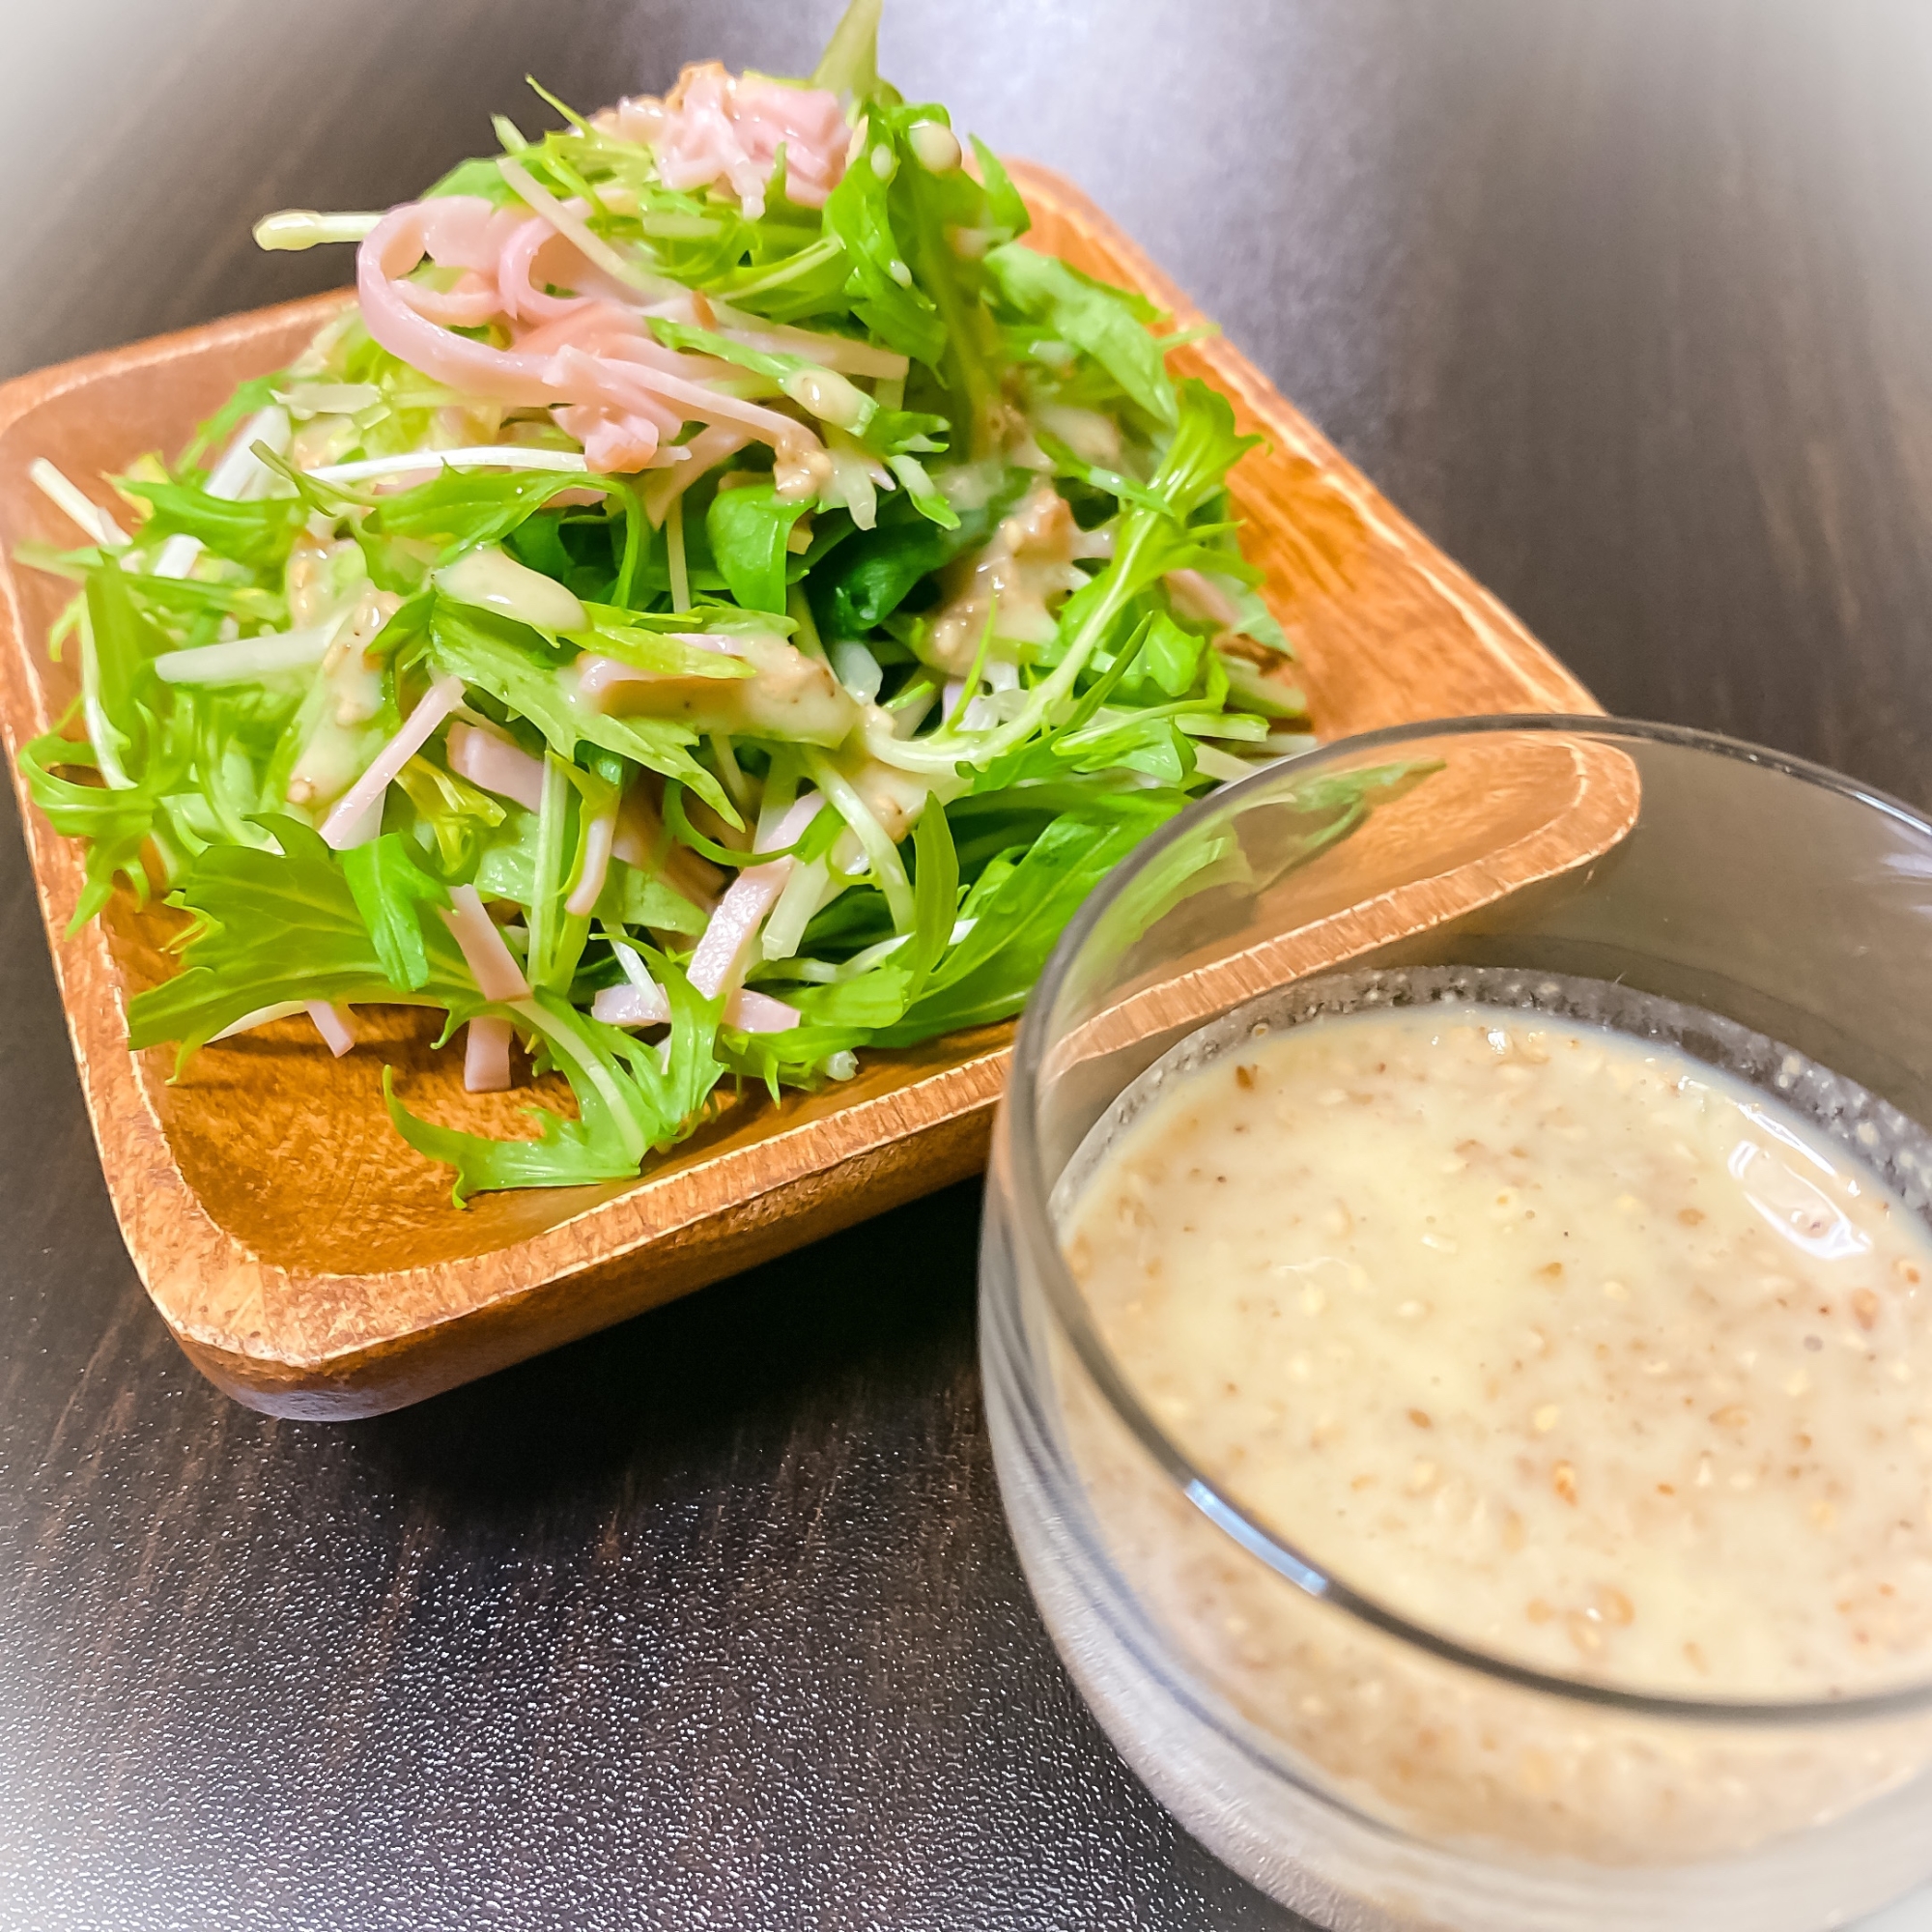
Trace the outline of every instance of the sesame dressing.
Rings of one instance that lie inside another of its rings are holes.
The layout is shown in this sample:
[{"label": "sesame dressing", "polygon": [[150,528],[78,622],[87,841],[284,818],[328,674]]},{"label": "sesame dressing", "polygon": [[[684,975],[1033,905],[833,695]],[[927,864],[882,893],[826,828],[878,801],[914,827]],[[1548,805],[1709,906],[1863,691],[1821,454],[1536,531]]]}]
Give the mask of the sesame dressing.
[{"label": "sesame dressing", "polygon": [[1308,1558],[1409,1620],[1517,1662],[1621,1687],[1695,1697],[1825,1697],[1922,1677],[1932,1655],[1932,1241],[1919,1215],[1846,1145],[1776,1096],[1668,1043],[1522,1008],[1440,1001],[1321,1017],[1233,1045],[1173,1076],[1114,1133],[1063,1219],[1064,1247],[1104,1341],[1154,1417],[1228,1493]]}]

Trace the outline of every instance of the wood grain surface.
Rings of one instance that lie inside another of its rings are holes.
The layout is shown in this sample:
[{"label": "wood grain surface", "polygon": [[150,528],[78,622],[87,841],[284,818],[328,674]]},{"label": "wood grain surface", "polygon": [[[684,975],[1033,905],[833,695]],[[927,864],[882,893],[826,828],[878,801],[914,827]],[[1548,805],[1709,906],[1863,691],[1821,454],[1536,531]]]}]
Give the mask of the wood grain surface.
[{"label": "wood grain surface", "polygon": [[[1213,1866],[1138,1790],[1079,1709],[1026,1600],[992,1490],[972,1355],[976,1190],[957,1187],[630,1323],[399,1415],[327,1429],[242,1411],[185,1364],[132,1275],[102,1187],[18,841],[0,838],[5,1108],[0,1109],[0,1926],[41,1928],[1265,1928],[1291,1921]],[[944,96],[967,126],[1080,182],[1381,490],[1526,622],[1611,709],[1724,728],[1821,759],[1932,806],[1932,23],[1922,6],[1761,0],[990,0],[971,10],[893,0],[886,64],[909,93]],[[0,316],[5,374],[328,286],[339,265],[249,255],[246,223],[266,205],[370,206],[414,188],[481,141],[494,109],[539,126],[525,71],[580,101],[664,81],[698,54],[799,67],[836,8],[754,0],[348,0],[310,10],[222,0],[74,0],[12,17],[0,91],[11,145]]]}]

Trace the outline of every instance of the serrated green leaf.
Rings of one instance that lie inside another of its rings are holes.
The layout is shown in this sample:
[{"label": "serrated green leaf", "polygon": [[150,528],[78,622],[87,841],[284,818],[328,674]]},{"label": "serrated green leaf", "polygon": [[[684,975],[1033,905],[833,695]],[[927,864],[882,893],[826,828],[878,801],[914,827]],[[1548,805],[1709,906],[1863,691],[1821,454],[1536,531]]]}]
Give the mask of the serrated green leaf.
[{"label": "serrated green leaf", "polygon": [[342,871],[385,977],[396,986],[417,991],[429,982],[430,968],[423,931],[422,908],[448,904],[447,890],[414,864],[399,835],[390,832],[342,854]]},{"label": "serrated green leaf", "polygon": [[1055,258],[1010,242],[988,250],[984,268],[1005,304],[1098,360],[1131,399],[1161,423],[1177,421],[1177,402],[1162,350],[1145,326],[1156,313],[1146,299],[1094,280]]}]

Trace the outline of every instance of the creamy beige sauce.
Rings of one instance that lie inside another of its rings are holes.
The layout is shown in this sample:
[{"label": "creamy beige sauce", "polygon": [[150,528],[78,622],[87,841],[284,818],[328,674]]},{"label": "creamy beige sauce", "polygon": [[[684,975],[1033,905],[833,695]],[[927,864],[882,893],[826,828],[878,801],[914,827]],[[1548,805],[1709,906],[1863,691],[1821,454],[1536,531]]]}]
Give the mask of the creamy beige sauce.
[{"label": "creamy beige sauce", "polygon": [[[668,719],[700,731],[781,737],[822,746],[838,746],[862,716],[858,705],[825,664],[779,639],[750,633],[732,638],[729,652],[756,668],[750,678],[654,676],[613,682],[594,699],[585,699],[610,714]],[[572,697],[579,697],[576,667],[566,667],[559,674]]]},{"label": "creamy beige sauce", "polygon": [[384,691],[382,666],[369,662],[368,649],[401,605],[401,598],[364,582],[350,611],[333,636],[320,666],[320,703],[310,734],[291,773],[286,794],[291,803],[311,808],[328,803],[345,791],[368,763],[374,748],[374,724],[382,708]]},{"label": "creamy beige sauce", "polygon": [[945,601],[932,617],[926,642],[931,660],[955,676],[964,676],[975,660],[989,614],[993,617],[998,638],[1010,643],[1041,644],[1055,638],[1058,607],[1089,580],[1074,560],[1108,554],[1112,544],[1108,534],[1082,532],[1065,501],[1044,481],[1035,487],[1002,523],[987,545],[950,565],[944,579]]},{"label": "creamy beige sauce", "polygon": [[[1250,1511],[1353,1587],[1423,1625],[1536,1668],[1675,1695],[1784,1698],[1856,1692],[1921,1676],[1932,1663],[1932,1245],[1923,1223],[1840,1145],[1778,1101],[1667,1046],[1520,1009],[1440,1005],[1318,1019],[1251,1042],[1168,1083],[1103,1154],[1063,1227],[1067,1255],[1108,1346],[1163,1426]],[[1196,1566],[1168,1611],[1196,1621],[1230,1668],[1293,1673],[1282,1646],[1242,1638],[1254,1605]]]},{"label": "creamy beige sauce", "polygon": [[519,562],[498,546],[491,545],[469,552],[457,561],[433,574],[437,587],[454,600],[494,611],[547,633],[565,634],[586,631],[590,618],[580,600],[562,583]]}]

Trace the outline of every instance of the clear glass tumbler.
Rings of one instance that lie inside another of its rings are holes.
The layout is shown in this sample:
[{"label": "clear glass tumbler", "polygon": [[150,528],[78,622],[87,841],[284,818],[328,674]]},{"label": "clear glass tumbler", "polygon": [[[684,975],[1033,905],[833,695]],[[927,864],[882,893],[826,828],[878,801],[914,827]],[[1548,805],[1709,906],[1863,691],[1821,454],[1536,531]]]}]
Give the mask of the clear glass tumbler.
[{"label": "clear glass tumbler", "polygon": [[1639,1694],[1528,1669],[1404,1620],[1243,1510],[1152,1418],[1101,1342],[1061,1253],[1057,1218],[1094,1156],[1094,1128],[1164,1076],[1324,1009],[1466,997],[1565,1013],[1663,1039],[1765,1087],[1859,1151],[1920,1214],[1932,1196],[1932,823],[1827,771],[1707,734],[1588,718],[1513,718],[1409,726],[1344,742],[1266,770],[1192,808],[1110,878],[1064,937],[1028,1009],[995,1138],[982,1253],[982,1358],[994,1456],[1014,1537],[1041,1614],[1078,1685],[1123,1756],[1171,1811],[1227,1862],[1321,1926],[1367,1932],[1421,1927],[1485,1932],[1807,1932],[1847,1923],[1932,1873],[1932,1680],[1831,1702],[1719,1703]]}]

